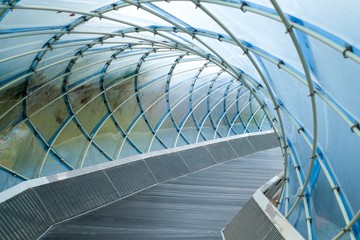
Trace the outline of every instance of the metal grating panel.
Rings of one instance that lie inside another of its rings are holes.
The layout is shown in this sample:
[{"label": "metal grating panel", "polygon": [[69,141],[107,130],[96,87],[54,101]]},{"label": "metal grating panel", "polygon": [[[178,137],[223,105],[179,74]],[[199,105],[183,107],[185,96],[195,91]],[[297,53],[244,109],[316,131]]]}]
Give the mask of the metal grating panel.
[{"label": "metal grating panel", "polygon": [[279,240],[285,239],[275,227],[255,201],[252,197],[240,211],[228,226],[223,231],[224,236],[226,240],[239,240],[243,239],[246,240],[250,239]]},{"label": "metal grating panel", "polygon": [[212,144],[210,145],[206,145],[206,148],[213,157],[214,158],[216,162],[223,162],[229,160],[234,159],[238,157],[228,142],[220,142],[218,143]]},{"label": "metal grating panel", "polygon": [[216,164],[216,162],[212,157],[205,147],[197,147],[199,148],[187,149],[189,150],[179,152],[180,156],[182,157],[189,168],[191,172],[210,166]]},{"label": "metal grating panel", "polygon": [[34,191],[30,189],[15,197],[10,199],[3,203],[1,203],[0,212],[0,239],[34,239],[41,235],[45,230],[53,224],[53,222],[51,218],[42,205],[39,199]]},{"label": "metal grating panel", "polygon": [[254,136],[249,136],[248,140],[249,140],[251,144],[255,149],[256,151],[260,151],[265,150],[271,148],[272,148],[272,144],[269,139],[266,135],[252,135]]},{"label": "metal grating panel", "polygon": [[190,173],[190,171],[183,160],[178,153],[170,153],[172,154],[168,154],[149,158],[145,160],[146,163],[158,181],[160,182],[173,178],[189,173]]},{"label": "metal grating panel", "polygon": [[256,152],[255,151],[255,150],[248,140],[245,138],[238,138],[240,139],[236,139],[230,140],[228,141],[231,146],[235,151],[239,158],[240,157]]},{"label": "metal grating panel", "polygon": [[280,143],[278,139],[276,134],[274,133],[268,133],[270,134],[266,134],[265,137],[267,137],[270,142],[273,148],[274,147],[279,147],[280,145]]},{"label": "metal grating panel", "polygon": [[56,222],[63,220],[115,200],[119,197],[115,189],[103,171],[99,171],[84,175],[75,178],[71,178],[34,188],[39,195],[48,211]]},{"label": "metal grating panel", "polygon": [[156,180],[149,169],[146,165],[144,161],[137,161],[122,165],[106,170],[105,172],[109,177],[112,182],[122,197],[128,195],[137,191],[143,189],[156,183]]}]

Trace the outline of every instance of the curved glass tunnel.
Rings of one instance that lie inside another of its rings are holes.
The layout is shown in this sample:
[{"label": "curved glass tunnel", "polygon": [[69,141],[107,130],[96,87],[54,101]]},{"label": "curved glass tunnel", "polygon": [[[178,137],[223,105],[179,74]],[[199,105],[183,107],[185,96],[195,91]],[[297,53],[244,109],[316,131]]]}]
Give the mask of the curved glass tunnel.
[{"label": "curved glass tunnel", "polygon": [[360,194],[356,191],[359,180],[360,158],[358,149],[360,145],[359,112],[360,37],[358,2],[312,1],[291,2],[282,1],[217,1],[213,0],[195,1],[66,1],[3,0],[0,5],[0,189],[5,190],[23,181],[126,157],[137,154],[250,132],[274,129],[279,138],[285,161],[285,182],[279,206],[280,210],[305,238],[330,239],[340,232],[344,239],[359,239]]}]

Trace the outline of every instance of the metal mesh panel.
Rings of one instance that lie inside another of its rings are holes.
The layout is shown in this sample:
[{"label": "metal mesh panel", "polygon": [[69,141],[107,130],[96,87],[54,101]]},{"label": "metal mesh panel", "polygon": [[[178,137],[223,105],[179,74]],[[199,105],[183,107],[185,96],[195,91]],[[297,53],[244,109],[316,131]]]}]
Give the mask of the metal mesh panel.
[{"label": "metal mesh panel", "polygon": [[209,153],[205,147],[197,147],[199,148],[195,148],[184,151],[179,152],[180,155],[185,162],[186,164],[189,168],[191,172],[210,166],[216,164],[215,160],[213,158]]},{"label": "metal mesh panel", "polygon": [[237,155],[232,148],[228,142],[219,142],[221,143],[211,144],[206,146],[206,148],[216,161],[217,162],[222,162],[236,158],[237,158]]},{"label": "metal mesh panel", "polygon": [[17,196],[6,201],[0,204],[0,239],[20,239],[35,239],[40,235],[49,227],[54,223],[52,219],[47,212],[43,206],[35,192],[31,189],[30,189]]},{"label": "metal mesh panel", "polygon": [[285,240],[282,236],[258,205],[252,197],[236,216],[223,232],[226,240],[247,240],[251,239],[278,240]]},{"label": "metal mesh panel", "polygon": [[130,163],[109,169],[104,171],[109,177],[112,183],[113,183],[120,195],[122,197],[154,184],[157,182],[150,170],[146,165],[144,161],[138,161]]},{"label": "metal mesh panel", "polygon": [[256,151],[260,151],[265,150],[272,147],[272,144],[268,138],[261,135],[254,135],[249,137],[249,140],[251,144],[255,149]]},{"label": "metal mesh panel", "polygon": [[168,154],[149,158],[145,160],[146,164],[147,164],[158,181],[160,182],[176,177],[186,174],[190,172],[189,168],[186,165],[183,160],[178,153],[174,153],[172,154]]},{"label": "metal mesh panel", "polygon": [[107,177],[102,171],[89,174],[52,183],[36,188],[35,189],[39,196],[43,201],[46,208],[56,222],[63,220],[115,200],[119,197],[119,196]]},{"label": "metal mesh panel", "polygon": [[272,147],[276,147],[280,146],[280,143],[278,138],[275,133],[269,133],[271,134],[267,134],[266,136],[270,142]]},{"label": "metal mesh panel", "polygon": [[247,138],[238,138],[240,139],[236,139],[230,140],[228,141],[232,148],[234,149],[236,153],[239,157],[247,155],[252,153],[256,151],[255,150],[253,146],[252,146]]}]

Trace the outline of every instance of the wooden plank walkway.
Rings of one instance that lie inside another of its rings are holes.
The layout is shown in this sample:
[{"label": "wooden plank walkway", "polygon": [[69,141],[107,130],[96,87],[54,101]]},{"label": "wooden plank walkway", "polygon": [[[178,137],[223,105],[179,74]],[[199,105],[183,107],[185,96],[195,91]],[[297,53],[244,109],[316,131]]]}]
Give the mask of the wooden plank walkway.
[{"label": "wooden plank walkway", "polygon": [[281,171],[283,167],[281,153],[279,148],[274,148],[229,161],[188,175],[159,184],[106,206],[53,226],[41,239],[130,239],[221,239],[220,232],[250,198],[257,189]]}]

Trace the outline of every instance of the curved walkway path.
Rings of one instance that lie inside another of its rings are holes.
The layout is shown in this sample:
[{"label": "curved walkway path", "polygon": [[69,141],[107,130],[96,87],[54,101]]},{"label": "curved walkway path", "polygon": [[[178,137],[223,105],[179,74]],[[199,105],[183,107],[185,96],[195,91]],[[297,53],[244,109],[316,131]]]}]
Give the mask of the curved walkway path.
[{"label": "curved walkway path", "polygon": [[194,173],[161,183],[118,201],[55,225],[43,235],[41,239],[107,239],[147,239],[221,239],[221,231],[247,202],[255,191],[283,169],[281,152],[279,148],[273,148],[222,163],[199,171]]}]

